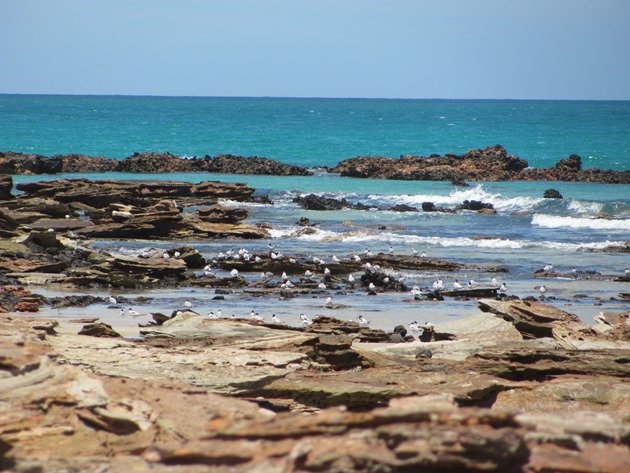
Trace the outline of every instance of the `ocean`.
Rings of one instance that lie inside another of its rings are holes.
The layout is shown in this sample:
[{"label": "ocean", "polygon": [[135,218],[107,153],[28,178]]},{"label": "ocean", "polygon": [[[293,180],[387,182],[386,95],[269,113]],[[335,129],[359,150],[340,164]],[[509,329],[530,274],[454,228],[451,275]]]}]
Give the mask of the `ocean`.
[{"label": "ocean", "polygon": [[[166,151],[185,156],[226,153],[261,156],[310,167],[329,166],[352,156],[448,153],[499,144],[534,167],[549,166],[572,153],[581,154],[585,167],[628,169],[630,165],[630,102],[549,101],[322,99],[0,95],[0,149],[44,154],[77,153],[122,158],[136,151]],[[282,253],[325,258],[353,253],[387,251],[391,245],[397,253],[411,254],[414,248],[431,256],[469,263],[504,265],[510,272],[499,276],[518,297],[538,296],[537,285],[546,284],[551,302],[590,321],[599,310],[623,310],[628,304],[617,300],[619,292],[630,292],[627,282],[574,281],[570,279],[538,280],[532,275],[546,264],[553,264],[558,272],[591,271],[620,276],[630,264],[629,253],[603,253],[598,250],[630,240],[630,185],[554,182],[480,182],[463,189],[446,182],[389,181],[346,178],[319,171],[312,177],[253,176],[208,174],[121,174],[73,175],[101,179],[165,179],[197,181],[214,179],[247,183],[272,200],[274,205],[246,204],[250,212],[247,223],[270,222],[273,241]],[[427,305],[409,304],[401,294],[383,294],[371,299],[357,293],[333,295],[349,307],[333,315],[351,318],[363,312],[376,328],[391,328],[394,323],[407,323],[421,317],[434,323],[476,313],[475,301],[456,301]],[[253,302],[245,296],[229,295],[224,302],[211,302],[206,294],[189,288],[151,292],[153,309],[177,308],[186,297],[197,300],[206,310],[221,308],[224,313],[249,314]],[[419,207],[426,201],[450,208],[472,199],[492,203],[499,214],[486,216],[474,212],[402,213],[375,209],[402,203]],[[492,274],[477,270],[446,274],[404,271],[391,274],[405,279],[408,286],[428,287],[438,277],[450,288],[455,279],[488,284]],[[374,210],[303,211],[291,199],[310,192],[374,206]],[[313,315],[323,307],[320,299],[300,298],[290,301],[256,300],[256,307],[262,314],[273,311],[289,321],[301,312]],[[213,240],[193,243],[207,257],[244,246],[250,250],[266,250],[268,241]],[[92,245],[130,255],[150,247],[170,247],[181,242],[97,241]],[[318,224],[313,234],[301,234],[295,222],[303,216]],[[542,193],[551,186],[563,193],[564,200],[542,199]],[[54,179],[61,176],[14,176],[15,182]]]},{"label": "ocean", "polygon": [[630,164],[630,101],[438,100],[239,98],[108,96],[0,95],[0,149],[44,154],[77,153],[123,158],[137,151],[167,151],[181,155],[229,154],[256,155],[307,166],[333,165],[344,159],[358,155],[398,156],[402,154],[462,153],[470,149],[502,144],[509,152],[527,160],[534,167],[549,166],[575,152],[582,156],[585,167],[624,169]]}]

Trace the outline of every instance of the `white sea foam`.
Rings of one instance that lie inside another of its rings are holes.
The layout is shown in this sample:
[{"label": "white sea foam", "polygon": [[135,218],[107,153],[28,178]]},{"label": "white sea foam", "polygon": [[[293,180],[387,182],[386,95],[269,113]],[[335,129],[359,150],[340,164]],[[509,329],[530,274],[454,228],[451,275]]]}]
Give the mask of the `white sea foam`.
[{"label": "white sea foam", "polygon": [[288,227],[290,228],[274,229],[270,230],[271,238],[295,238],[306,241],[332,241],[350,243],[355,243],[375,241],[390,244],[421,245],[431,245],[443,247],[469,247],[503,249],[540,248],[568,251],[601,249],[611,246],[623,245],[624,241],[613,241],[570,243],[547,241],[515,240],[499,238],[488,238],[478,239],[466,237],[449,237],[423,236],[366,230],[347,232],[339,232],[317,229],[309,234],[301,234],[300,227]]},{"label": "white sea foam", "polygon": [[535,214],[532,218],[532,225],[548,228],[577,228],[601,230],[605,230],[630,231],[630,219],[608,219],[590,218],[568,217],[558,216],[543,214]]},{"label": "white sea foam", "polygon": [[250,207],[266,207],[272,205],[270,204],[261,203],[255,202],[241,202],[229,199],[219,199],[218,202],[227,208],[231,208]]},{"label": "white sea foam", "polygon": [[602,211],[603,207],[603,203],[599,202],[590,202],[575,200],[571,200],[568,204],[567,209],[581,215],[597,215]]},{"label": "white sea foam", "polygon": [[495,194],[485,191],[481,185],[464,190],[456,190],[447,195],[415,194],[411,195],[407,194],[391,196],[373,195],[367,196],[371,199],[376,199],[386,201],[392,203],[404,203],[410,205],[420,205],[424,202],[432,202],[439,206],[453,206],[461,204],[465,200],[475,200],[490,203],[499,211],[527,211],[532,209],[544,199],[522,196],[516,197],[505,197],[498,193]]}]

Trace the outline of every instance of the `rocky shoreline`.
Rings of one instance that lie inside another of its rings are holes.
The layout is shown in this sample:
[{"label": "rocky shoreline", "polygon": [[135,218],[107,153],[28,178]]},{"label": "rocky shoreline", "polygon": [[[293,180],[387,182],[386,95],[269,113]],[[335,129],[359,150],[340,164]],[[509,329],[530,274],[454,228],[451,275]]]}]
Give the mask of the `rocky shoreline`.
[{"label": "rocky shoreline", "polygon": [[[453,288],[412,286],[402,272],[418,271],[433,274],[482,274],[485,281],[510,269],[496,264],[454,261],[420,254],[366,252],[340,255],[326,261],[308,254],[282,254],[270,241],[264,250],[225,250],[210,246],[219,239],[269,239],[270,225],[246,223],[248,202],[265,201],[246,184],[217,182],[60,180],[19,184],[13,196],[10,175],[0,179],[0,375],[0,471],[163,472],[200,471],[303,472],[332,471],[355,472],[617,472],[630,470],[630,312],[600,311],[593,326],[585,325],[576,315],[548,304],[555,296],[520,298],[495,284]],[[447,299],[476,306],[476,315],[443,324],[397,325],[385,330],[370,327],[361,317],[347,321],[333,316],[345,307],[337,301],[352,295],[373,300],[394,296],[423,316]],[[226,297],[297,302],[310,299],[311,309],[300,322],[230,314],[201,311]],[[145,307],[155,288],[185,290],[188,298],[180,309],[149,312]],[[100,248],[91,239],[122,241],[139,238],[163,246],[124,253]],[[355,204],[310,194],[297,200],[306,209],[362,208]],[[568,274],[575,280],[627,281],[627,276],[574,271]],[[80,316],[36,317],[37,311],[80,309]],[[567,277],[548,268],[533,273],[534,278]],[[494,209],[469,200],[461,208],[480,212]],[[64,295],[36,294],[41,288],[64,288]],[[314,231],[309,219],[301,217],[298,232]],[[201,242],[213,249],[201,254],[194,245]],[[419,213],[410,206],[386,209]],[[622,293],[616,301],[630,300],[630,294]],[[238,204],[223,206],[221,198]]]},{"label": "rocky shoreline", "polygon": [[384,343],[356,323],[318,317],[309,328],[299,329],[247,320],[213,320],[190,311],[159,319],[159,323],[142,330],[143,340],[122,339],[111,327],[95,330],[95,324],[80,320],[64,322],[18,317],[0,316],[0,468],[16,471],[162,471],[250,471],[289,472],[342,471],[617,472],[630,470],[628,364],[630,345],[627,315],[603,314],[593,329],[582,324],[573,316],[541,303],[481,299],[481,315],[436,329],[450,338],[409,343]]},{"label": "rocky shoreline", "polygon": [[[344,160],[332,168],[320,169],[348,177],[380,179],[450,181],[457,185],[465,185],[466,181],[547,181],[590,182],[613,184],[630,184],[630,170],[583,169],[581,157],[575,154],[560,160],[552,168],[529,168],[526,160],[509,154],[503,146],[498,145],[469,151],[462,155],[403,156],[396,158],[373,156],[360,156]],[[197,157],[183,157],[167,153],[136,153],[122,160],[73,154],[49,156],[6,151],[0,153],[0,174],[29,174],[90,173],[119,172],[144,173],[201,172],[262,175],[297,176],[312,176],[313,172],[302,166],[291,165],[266,158],[224,155]]]}]

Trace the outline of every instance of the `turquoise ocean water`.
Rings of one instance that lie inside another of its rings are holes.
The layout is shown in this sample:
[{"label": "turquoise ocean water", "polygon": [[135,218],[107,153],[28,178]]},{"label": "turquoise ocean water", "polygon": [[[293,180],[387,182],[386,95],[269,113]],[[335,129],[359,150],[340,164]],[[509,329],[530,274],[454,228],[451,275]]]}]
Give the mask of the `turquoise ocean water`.
[{"label": "turquoise ocean water", "polygon": [[461,153],[469,149],[502,143],[510,152],[528,160],[531,166],[547,166],[572,153],[580,154],[584,159],[585,166],[621,169],[628,166],[630,159],[630,101],[406,100],[350,99],[238,98],[96,96],[0,95],[0,149],[47,154],[72,152],[113,157],[125,157],[135,151],[169,151],[176,154],[197,155],[227,153],[263,156],[305,166],[331,165],[349,157],[369,154],[395,156],[402,154]]},{"label": "turquoise ocean water", "polygon": [[[230,153],[263,156],[305,166],[332,165],[351,156],[373,154],[388,155],[460,152],[499,143],[534,166],[548,166],[574,152],[582,156],[585,166],[618,169],[630,169],[630,102],[303,99],[34,96],[0,95],[0,149],[47,154],[72,152],[123,158],[135,151],[167,151],[183,155]],[[268,222],[274,226],[271,235],[279,251],[289,254],[347,257],[350,252],[387,251],[391,244],[397,252],[410,254],[414,247],[432,256],[473,263],[503,264],[511,271],[502,277],[519,296],[537,295],[534,271],[549,263],[563,273],[576,269],[619,275],[630,265],[628,253],[599,253],[600,248],[630,240],[630,186],[581,183],[507,182],[472,183],[470,188],[456,188],[445,182],[387,181],[345,178],[324,173],[309,177],[294,177],[200,174],[109,174],[73,176],[103,179],[171,179],[197,181],[212,179],[245,182],[271,198],[275,205],[249,204],[249,223]],[[469,198],[493,203],[499,214],[486,217],[473,212],[445,213],[402,213],[374,210],[364,211],[306,212],[291,201],[295,196],[311,192],[381,207],[402,203],[419,206],[425,201],[452,208]],[[624,304],[608,301],[620,292],[630,292],[628,283],[594,283],[587,287],[569,280],[548,280],[549,294],[585,318],[591,319],[605,300],[609,310],[621,309]],[[391,328],[391,310],[396,311],[399,323],[409,322],[417,309],[401,302],[401,295],[384,295],[373,301],[356,294],[346,301],[351,307],[369,312],[377,327]],[[475,271],[452,274],[406,273],[407,284],[427,287],[438,276],[450,287],[455,279],[488,283],[490,274]],[[235,242],[226,240],[195,243],[206,256],[241,246],[254,250],[265,250],[268,242]],[[322,301],[299,300],[280,307],[276,301],[258,301],[259,310],[274,310],[286,316],[297,310],[311,313]],[[94,242],[111,250],[134,253],[148,246],[173,246],[168,242]],[[441,317],[474,313],[475,303],[454,302],[441,306]],[[295,222],[304,215],[319,225],[314,234],[300,234]],[[227,308],[249,313],[251,301],[235,297],[225,302]],[[566,197],[562,200],[542,199],[542,192],[551,186],[557,189]],[[13,176],[16,182],[56,178],[60,176]],[[198,294],[168,294],[175,308],[179,297],[197,298]],[[588,299],[573,299],[574,293],[587,292]]]}]

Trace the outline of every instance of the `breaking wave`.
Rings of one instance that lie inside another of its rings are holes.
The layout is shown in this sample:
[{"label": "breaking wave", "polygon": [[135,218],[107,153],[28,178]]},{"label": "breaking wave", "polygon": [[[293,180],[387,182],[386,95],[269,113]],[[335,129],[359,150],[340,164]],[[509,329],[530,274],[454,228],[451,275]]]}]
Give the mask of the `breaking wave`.
[{"label": "breaking wave", "polygon": [[543,214],[535,214],[532,218],[532,225],[548,228],[571,228],[582,229],[605,230],[630,231],[630,219],[612,219],[594,218],[558,216]]},{"label": "breaking wave", "polygon": [[411,195],[407,194],[391,196],[370,195],[368,198],[386,201],[394,204],[401,203],[418,206],[425,202],[432,202],[439,206],[455,206],[461,204],[466,200],[474,200],[492,204],[499,211],[527,211],[531,210],[538,204],[545,200],[542,198],[538,198],[521,196],[517,197],[505,197],[498,193],[495,194],[485,191],[481,185],[477,185],[476,187],[464,190],[458,190],[446,195],[415,194]]},{"label": "breaking wave", "polygon": [[305,234],[302,227],[290,227],[288,228],[278,228],[270,230],[271,238],[294,238],[305,241],[322,242],[336,242],[355,243],[376,241],[389,244],[405,244],[410,246],[417,245],[431,245],[443,247],[470,247],[504,249],[539,248],[569,251],[603,249],[607,247],[623,245],[624,241],[585,242],[577,243],[569,243],[548,241],[516,240],[500,238],[441,237],[433,236],[423,236],[366,230],[347,232],[338,232],[327,230],[315,229]]}]

